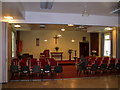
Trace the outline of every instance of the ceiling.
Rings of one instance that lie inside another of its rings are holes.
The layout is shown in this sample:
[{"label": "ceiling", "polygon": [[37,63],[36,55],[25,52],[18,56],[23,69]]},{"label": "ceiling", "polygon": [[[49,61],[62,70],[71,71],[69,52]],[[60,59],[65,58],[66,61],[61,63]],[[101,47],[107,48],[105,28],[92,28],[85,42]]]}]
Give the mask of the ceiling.
[{"label": "ceiling", "polygon": [[2,16],[13,16],[15,20],[16,19],[24,19],[24,17],[20,10],[22,9],[20,9],[22,5],[20,4],[22,3],[14,2],[5,2],[3,3],[2,4]]},{"label": "ceiling", "polygon": [[[22,18],[20,18],[21,16],[24,20],[25,16],[24,18],[25,15],[21,12],[19,12],[24,10],[25,12],[29,11],[30,12],[38,12],[55,13],[59,13],[57,14],[61,13],[76,14],[82,14],[82,13],[85,9],[85,5],[86,7],[87,13],[88,11],[90,15],[94,15],[107,16],[114,16],[117,14],[111,14],[109,13],[117,8],[117,2],[86,2],[88,3],[84,2],[54,2],[53,5],[52,9],[41,9],[40,6],[40,2],[4,2],[2,6],[2,10],[3,16],[7,15],[14,16],[20,19]],[[21,24],[21,28],[15,28],[13,23],[12,26],[14,29],[15,30],[20,31],[37,30],[61,30],[59,29],[64,28],[69,31],[70,30],[77,30],[75,31],[79,30],[90,31],[92,29],[94,29],[94,31],[99,31],[97,30],[104,31],[104,30],[105,27],[103,25],[102,27],[98,26],[84,26],[84,28],[80,28],[80,25],[75,25],[72,27],[68,27],[68,25],[56,24],[47,24],[46,23],[45,28],[40,28],[40,24]]]},{"label": "ceiling", "polygon": [[88,11],[90,15],[95,15],[110,16],[114,16],[117,14],[111,14],[109,13],[117,8],[117,2],[86,2],[88,3],[82,2],[54,2],[53,5],[52,9],[46,9],[48,10],[42,9],[40,7],[40,2],[3,2],[2,7],[2,12],[3,16],[7,16],[8,15],[13,16],[18,19],[23,19],[25,18],[23,14],[23,10],[22,12],[21,9],[22,7],[22,11],[24,8],[25,13],[26,11],[33,12],[41,12],[56,13],[65,13],[80,14],[85,10],[85,6],[87,6],[86,10]]},{"label": "ceiling", "polygon": [[[17,31],[28,31],[43,30],[61,30],[63,28],[67,31],[78,31],[82,30],[80,31],[93,32],[104,32],[105,30],[104,31],[105,26],[88,26],[84,25],[84,26],[79,25],[69,26],[66,24],[67,25],[59,24],[18,24],[22,26],[20,28],[16,28],[13,26],[17,24],[11,24],[12,28]],[[41,25],[44,25],[44,27],[39,26]]]},{"label": "ceiling", "polygon": [[14,29],[15,30],[20,31],[25,30],[23,31],[33,30],[31,31],[38,30],[61,30],[63,28],[67,30],[67,31],[76,30],[85,30],[86,31],[88,27],[91,27],[89,26],[85,26],[82,28],[79,27],[79,25],[70,26],[61,24],[19,24],[20,25],[22,26],[20,28],[16,28],[13,26],[18,24],[16,24],[11,24],[11,25]]},{"label": "ceiling", "polygon": [[91,15],[98,15],[111,16],[116,14],[111,14],[109,13],[117,8],[117,1],[116,3],[114,2],[86,2],[88,3],[82,2],[54,2],[53,4],[53,8],[51,9],[46,10],[44,9],[40,9],[40,3],[38,2],[24,2],[23,4],[22,2],[23,8],[24,6],[25,11],[40,12],[44,12],[57,13],[72,13],[79,14],[83,12],[85,8],[86,5],[88,7],[86,8],[87,10],[90,14]]}]

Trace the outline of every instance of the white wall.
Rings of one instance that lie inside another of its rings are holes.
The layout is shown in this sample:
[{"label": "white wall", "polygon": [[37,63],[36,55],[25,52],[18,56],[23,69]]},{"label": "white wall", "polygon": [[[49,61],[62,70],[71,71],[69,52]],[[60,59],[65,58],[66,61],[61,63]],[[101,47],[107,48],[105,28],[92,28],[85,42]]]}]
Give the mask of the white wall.
[{"label": "white wall", "polygon": [[[42,53],[45,49],[49,49],[51,51],[55,51],[54,47],[55,48],[57,45],[60,48],[59,51],[63,51],[63,59],[67,59],[68,61],[68,49],[70,49],[70,48],[74,50],[77,50],[77,56],[79,56],[79,42],[82,42],[82,38],[83,36],[87,37],[88,42],[89,41],[89,37],[90,37],[89,33],[88,33],[84,31],[67,31],[63,32],[56,30],[43,30],[45,31],[40,30],[36,30],[34,31],[21,31],[20,36],[20,37],[23,42],[23,52],[21,53],[27,53],[27,52],[34,55],[35,58],[39,58],[39,55],[41,51]],[[56,35],[60,34],[63,36],[58,39],[58,44],[56,45],[54,41],[54,38],[52,38]],[[40,42],[40,46],[36,46],[36,38],[39,38]],[[73,44],[71,41],[73,38],[75,41]],[[49,40],[47,41],[49,42],[44,42],[45,39]],[[74,53],[72,53],[72,58],[74,55]]]},{"label": "white wall", "polygon": [[116,16],[105,16],[95,15],[91,15],[87,17],[84,17],[80,14],[60,13],[52,13],[38,12],[34,12],[26,11],[25,14],[25,20],[14,20],[10,22],[15,23],[37,23],[41,24],[39,23],[52,24],[68,24],[70,23],[78,25],[89,25],[104,26],[114,26],[118,25],[118,17]]},{"label": "white wall", "polygon": [[1,27],[0,34],[0,83],[6,83],[8,81],[7,76],[8,78],[7,70],[7,66],[8,58],[7,53],[8,55],[7,50],[7,23],[1,23],[2,29]]},{"label": "white wall", "polygon": [[2,23],[0,23],[0,84],[2,81]]}]

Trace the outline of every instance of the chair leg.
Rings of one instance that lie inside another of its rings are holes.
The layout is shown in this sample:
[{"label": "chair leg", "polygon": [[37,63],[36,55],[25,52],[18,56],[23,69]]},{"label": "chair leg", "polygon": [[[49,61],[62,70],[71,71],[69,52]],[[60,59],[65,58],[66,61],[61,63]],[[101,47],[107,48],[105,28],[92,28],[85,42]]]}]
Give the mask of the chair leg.
[{"label": "chair leg", "polygon": [[18,81],[21,81],[22,73],[20,73],[20,80]]},{"label": "chair leg", "polygon": [[61,71],[61,77],[63,81],[63,73]]},{"label": "chair leg", "polygon": [[89,73],[88,70],[86,70],[87,78]]}]

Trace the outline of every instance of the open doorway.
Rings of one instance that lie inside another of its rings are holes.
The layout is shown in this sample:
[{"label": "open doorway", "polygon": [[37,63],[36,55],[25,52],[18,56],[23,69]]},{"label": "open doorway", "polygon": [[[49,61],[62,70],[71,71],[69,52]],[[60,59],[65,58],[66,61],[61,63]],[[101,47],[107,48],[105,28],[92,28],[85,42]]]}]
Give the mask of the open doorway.
[{"label": "open doorway", "polygon": [[104,56],[111,56],[111,42],[110,33],[106,33],[108,34],[105,34],[104,39]]},{"label": "open doorway", "polygon": [[79,58],[82,54],[84,57],[89,56],[89,43],[87,42],[80,42],[79,45],[79,50],[80,54],[79,52]]}]

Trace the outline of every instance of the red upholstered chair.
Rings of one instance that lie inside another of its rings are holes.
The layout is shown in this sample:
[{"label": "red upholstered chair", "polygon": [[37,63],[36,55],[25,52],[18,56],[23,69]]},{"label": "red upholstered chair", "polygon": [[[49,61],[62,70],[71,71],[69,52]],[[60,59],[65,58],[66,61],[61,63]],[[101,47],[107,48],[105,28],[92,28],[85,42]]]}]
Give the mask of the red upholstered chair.
[{"label": "red upholstered chair", "polygon": [[101,60],[96,60],[95,63],[96,64],[99,66],[101,65]]},{"label": "red upholstered chair", "polygon": [[40,60],[39,63],[42,69],[43,69],[45,65],[48,65],[48,61],[46,60]]},{"label": "red upholstered chair", "polygon": [[95,57],[91,57],[91,59],[95,60],[97,58]]},{"label": "red upholstered chair", "polygon": [[96,57],[91,57],[91,59],[89,59],[93,62],[91,63],[95,63]]},{"label": "red upholstered chair", "polygon": [[107,57],[104,57],[103,60],[109,60],[111,58]]},{"label": "red upholstered chair", "polygon": [[30,60],[31,66],[32,67],[38,65],[37,59],[34,58]]},{"label": "red upholstered chair", "polygon": [[102,57],[99,57],[95,60],[99,61],[102,61]]},{"label": "red upholstered chair", "polygon": [[80,63],[80,58],[77,58],[76,60],[76,64]]},{"label": "red upholstered chair", "polygon": [[49,57],[49,50],[44,50],[43,53],[40,53],[40,57],[50,58]]},{"label": "red upholstered chair", "polygon": [[91,67],[92,65],[92,60],[90,59],[88,59],[88,67]]},{"label": "red upholstered chair", "polygon": [[104,60],[103,59],[102,64],[108,64],[108,60]]},{"label": "red upholstered chair", "polygon": [[51,67],[57,66],[58,64],[57,60],[56,62],[54,58],[49,58],[48,61],[49,59],[49,63]]},{"label": "red upholstered chair", "polygon": [[18,65],[19,60],[16,58],[15,58],[11,60],[11,65]]},{"label": "red upholstered chair", "polygon": [[111,58],[110,63],[111,64],[115,64],[116,62],[116,58]]},{"label": "red upholstered chair", "polygon": [[109,60],[109,57],[104,57],[102,63],[104,64],[108,64]]},{"label": "red upholstered chair", "polygon": [[56,60],[53,58],[49,58],[49,60],[48,58],[49,62],[54,61]]},{"label": "red upholstered chair", "polygon": [[88,59],[87,60],[91,57],[88,56],[84,58]]},{"label": "red upholstered chair", "polygon": [[19,66],[27,66],[28,64],[27,59],[21,59],[19,63]]},{"label": "red upholstered chair", "polygon": [[118,63],[120,63],[120,59],[118,59]]},{"label": "red upholstered chair", "polygon": [[58,66],[58,62],[56,61],[51,61],[50,64],[50,66]]}]

